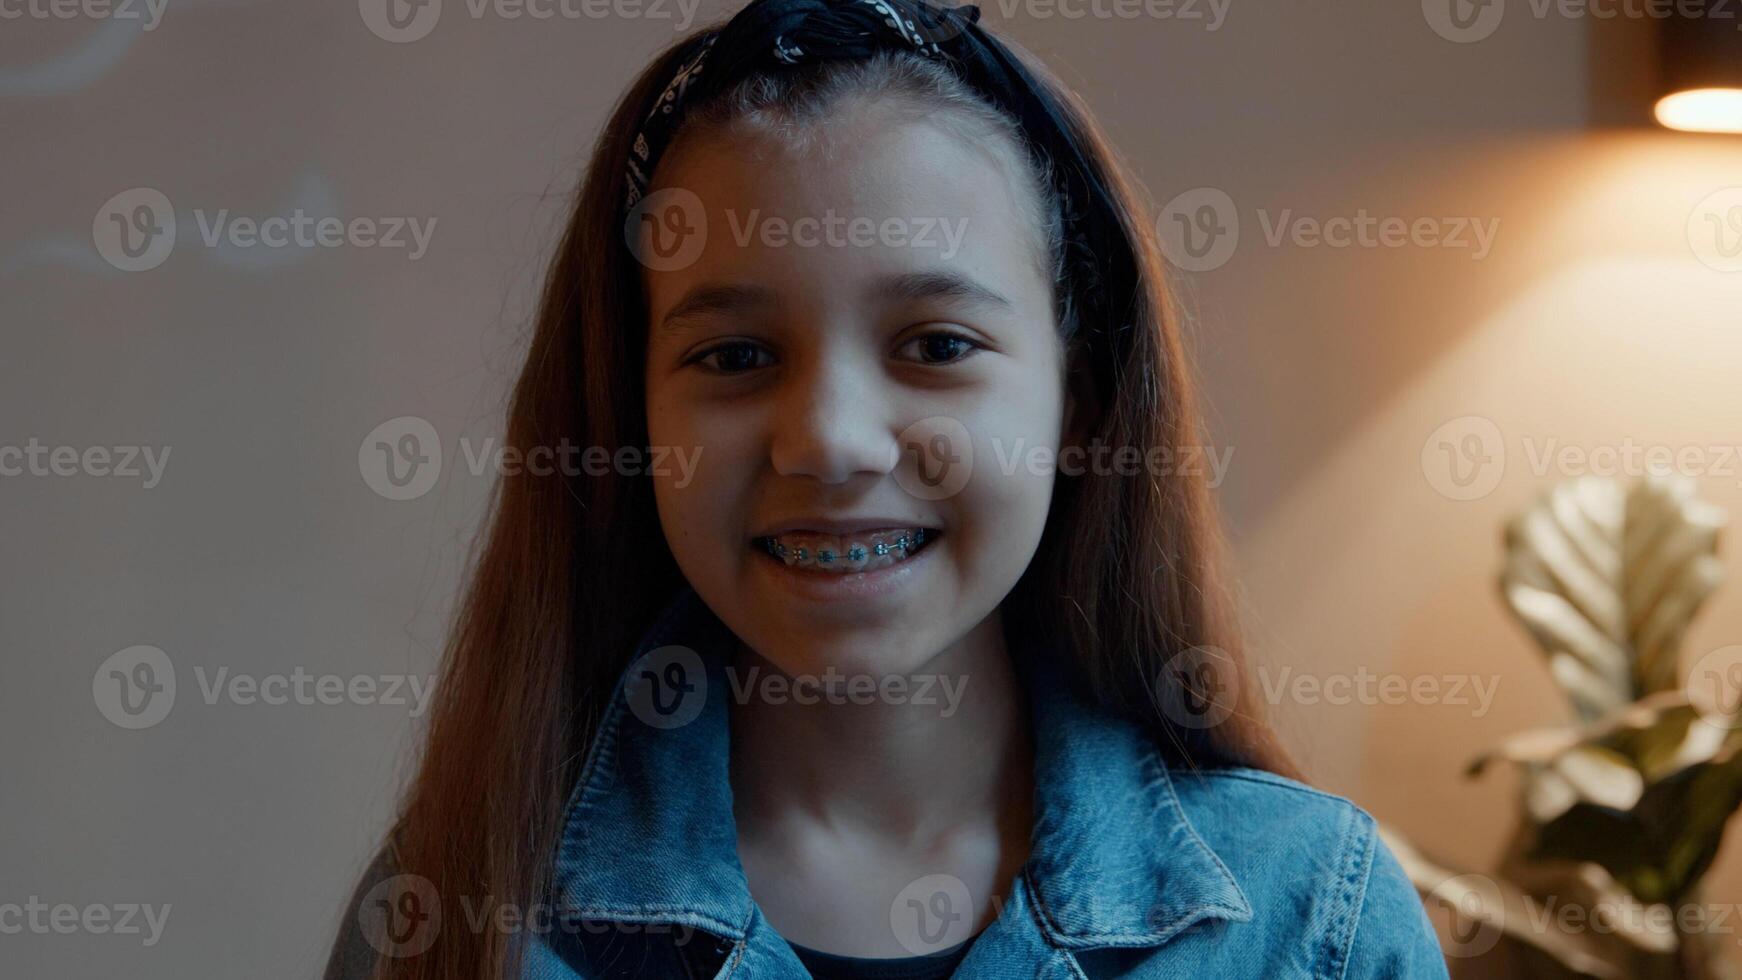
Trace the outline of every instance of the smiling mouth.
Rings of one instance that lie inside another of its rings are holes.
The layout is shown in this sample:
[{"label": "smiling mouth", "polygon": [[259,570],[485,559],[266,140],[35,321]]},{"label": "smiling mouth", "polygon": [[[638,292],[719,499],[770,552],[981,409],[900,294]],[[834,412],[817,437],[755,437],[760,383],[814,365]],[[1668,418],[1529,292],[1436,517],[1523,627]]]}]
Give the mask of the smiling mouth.
[{"label": "smiling mouth", "polygon": [[933,528],[911,527],[838,535],[809,532],[793,532],[754,538],[753,546],[789,567],[838,574],[873,571],[898,564],[911,558],[942,534]]}]

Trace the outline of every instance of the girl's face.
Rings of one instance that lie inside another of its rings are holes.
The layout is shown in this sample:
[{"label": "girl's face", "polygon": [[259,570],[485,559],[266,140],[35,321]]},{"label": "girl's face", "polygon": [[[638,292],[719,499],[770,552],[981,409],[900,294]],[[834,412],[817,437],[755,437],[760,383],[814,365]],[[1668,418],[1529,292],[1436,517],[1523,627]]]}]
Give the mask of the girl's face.
[{"label": "girl's face", "polygon": [[[697,593],[748,647],[790,675],[874,676],[915,673],[971,636],[999,628],[993,614],[1031,561],[1046,521],[1066,407],[1063,362],[1033,207],[991,150],[871,103],[840,112],[801,150],[746,132],[686,137],[661,161],[650,203],[641,244],[650,323],[645,403],[651,444],[695,460],[692,473],[670,464],[654,474],[657,509],[670,550]],[[785,549],[794,566],[769,553],[770,537]]]}]

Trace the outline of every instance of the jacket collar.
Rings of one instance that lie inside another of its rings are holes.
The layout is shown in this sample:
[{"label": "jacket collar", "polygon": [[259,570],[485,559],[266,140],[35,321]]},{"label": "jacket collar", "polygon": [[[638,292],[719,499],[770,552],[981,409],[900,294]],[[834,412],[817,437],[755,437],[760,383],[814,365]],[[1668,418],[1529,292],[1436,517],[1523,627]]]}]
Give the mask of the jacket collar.
[{"label": "jacket collar", "polygon": [[[728,658],[733,647],[730,632],[687,585],[668,603],[644,636],[609,703],[570,800],[555,865],[556,898],[566,915],[588,919],[687,925],[742,944],[751,933],[773,932],[758,913],[737,855],[729,772]],[[1052,946],[1067,950],[1158,945],[1205,918],[1250,921],[1253,909],[1231,873],[1190,824],[1181,806],[1168,766],[1144,731],[1074,697],[1054,664],[1018,660],[1029,694],[1036,755],[1035,826],[1030,858],[1024,869],[1031,918]]]}]

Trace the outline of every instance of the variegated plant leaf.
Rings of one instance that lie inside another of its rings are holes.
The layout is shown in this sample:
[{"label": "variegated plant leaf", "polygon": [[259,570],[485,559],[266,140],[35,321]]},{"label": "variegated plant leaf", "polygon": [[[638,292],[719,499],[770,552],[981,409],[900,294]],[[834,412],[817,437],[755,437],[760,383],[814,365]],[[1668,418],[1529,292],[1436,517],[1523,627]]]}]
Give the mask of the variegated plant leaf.
[{"label": "variegated plant leaf", "polygon": [[1694,765],[1711,763],[1742,735],[1733,717],[1701,709],[1681,691],[1663,691],[1649,696],[1586,725],[1531,730],[1513,735],[1473,761],[1466,772],[1475,776],[1496,758],[1519,764],[1526,811],[1538,825],[1555,820],[1576,804],[1586,804],[1618,810],[1632,810],[1649,786]]},{"label": "variegated plant leaf", "polygon": [[[1593,799],[1582,799],[1537,827],[1531,858],[1591,861],[1603,866],[1634,895],[1644,902],[1676,905],[1698,883],[1718,851],[1727,822],[1742,800],[1742,735],[1730,731],[1712,748],[1703,723],[1688,726],[1682,744],[1669,757],[1681,765],[1648,782],[1638,800],[1628,808],[1615,808]],[[1690,762],[1699,751],[1710,751],[1706,758]]]},{"label": "variegated plant leaf", "polygon": [[[1721,733],[1737,727],[1727,716],[1706,712],[1694,705],[1684,691],[1659,691],[1598,718],[1581,724],[1527,730],[1507,737],[1492,749],[1477,756],[1468,766],[1467,775],[1478,775],[1492,760],[1501,759],[1522,765],[1547,764],[1565,752],[1583,744],[1603,744],[1615,747],[1637,763],[1650,762],[1654,756],[1633,750],[1633,746],[1649,743],[1653,737],[1641,735],[1668,724],[1678,731],[1697,717],[1704,717],[1708,727]],[[1641,763],[1640,768],[1649,774],[1651,767]]]},{"label": "variegated plant leaf", "polygon": [[1626,533],[1623,543],[1628,631],[1634,655],[1635,685],[1641,694],[1680,687],[1679,648],[1687,627],[1705,599],[1723,580],[1723,567],[1716,557],[1718,537],[1727,520],[1723,509],[1695,498],[1691,479],[1647,478],[1634,484],[1627,498]]},{"label": "variegated plant leaf", "polygon": [[1692,499],[1692,485],[1684,479],[1647,477],[1627,489],[1607,477],[1584,477],[1557,484],[1540,501],[1508,521],[1505,532],[1507,555],[1500,585],[1509,607],[1544,649],[1552,675],[1568,694],[1580,718],[1589,721],[1609,715],[1640,696],[1678,687],[1677,653],[1689,619],[1722,578],[1714,548],[1725,516],[1716,508]]}]

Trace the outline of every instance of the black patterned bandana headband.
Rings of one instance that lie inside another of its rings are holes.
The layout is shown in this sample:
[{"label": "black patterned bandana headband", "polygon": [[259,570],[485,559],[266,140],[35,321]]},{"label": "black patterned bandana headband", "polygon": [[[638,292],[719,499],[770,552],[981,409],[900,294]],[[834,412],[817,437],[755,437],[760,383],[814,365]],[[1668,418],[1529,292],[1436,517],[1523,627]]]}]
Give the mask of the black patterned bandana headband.
[{"label": "black patterned bandana headband", "polygon": [[[1063,198],[1067,267],[1076,317],[1095,335],[1107,330],[1116,338],[1127,332],[1136,282],[1136,265],[1109,192],[1065,124],[1065,118],[1051,96],[1003,44],[978,25],[981,10],[975,5],[939,6],[925,0],[753,0],[719,29],[699,36],[647,113],[633,143],[627,169],[626,209],[631,209],[646,196],[654,169],[681,122],[686,106],[698,104],[754,72],[772,67],[802,65],[826,60],[864,58],[884,49],[907,50],[947,63],[968,85],[1019,121],[1023,133],[1051,159]],[[1100,358],[1111,358],[1110,345],[1098,345]],[[1103,374],[1113,369],[1110,360],[1096,366]]]}]

